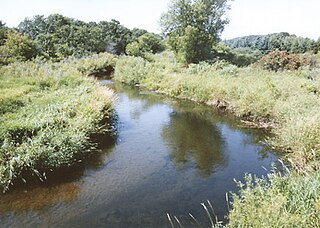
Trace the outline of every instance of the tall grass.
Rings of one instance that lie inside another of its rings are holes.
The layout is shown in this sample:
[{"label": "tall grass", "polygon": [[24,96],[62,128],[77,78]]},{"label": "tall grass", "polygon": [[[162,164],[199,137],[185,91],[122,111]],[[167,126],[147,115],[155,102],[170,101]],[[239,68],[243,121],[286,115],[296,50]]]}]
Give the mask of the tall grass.
[{"label": "tall grass", "polygon": [[84,59],[76,64],[76,60],[69,60],[63,63],[50,63],[38,62],[16,63],[0,68],[0,188],[6,191],[16,178],[24,178],[21,174],[25,171],[43,177],[42,171],[57,167],[68,166],[75,163],[86,153],[91,151],[94,146],[90,141],[90,134],[103,131],[101,120],[111,115],[113,95],[111,91],[99,86],[93,78],[85,77],[92,69],[79,70],[79,66],[86,67]]},{"label": "tall grass", "polygon": [[228,227],[320,227],[320,172],[318,171],[308,175],[298,175],[294,172],[288,172],[285,176],[276,172],[269,174],[267,178],[260,179],[254,178],[250,175],[247,175],[245,184],[239,183],[240,189],[240,195],[233,195],[233,208],[230,213],[229,217],[230,221]]}]

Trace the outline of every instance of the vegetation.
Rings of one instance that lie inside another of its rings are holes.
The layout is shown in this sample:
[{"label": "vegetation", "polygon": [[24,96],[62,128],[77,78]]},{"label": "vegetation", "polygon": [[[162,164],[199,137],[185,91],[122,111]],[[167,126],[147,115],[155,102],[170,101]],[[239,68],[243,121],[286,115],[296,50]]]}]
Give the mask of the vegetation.
[{"label": "vegetation", "polygon": [[249,66],[250,65],[257,62],[263,55],[259,50],[255,50],[248,48],[238,48],[232,49],[221,42],[213,46],[212,53],[214,57],[215,60],[224,60],[230,63],[239,67]]},{"label": "vegetation", "polygon": [[233,208],[229,216],[230,221],[227,227],[318,227],[320,223],[320,172],[318,171],[310,175],[300,176],[293,172],[289,172],[284,176],[278,173],[273,173],[268,175],[268,179],[265,178],[261,179],[254,178],[250,175],[247,175],[246,184],[239,183],[241,190],[239,195],[233,194]]},{"label": "vegetation", "polygon": [[27,34],[29,38],[35,42],[37,49],[37,54],[47,59],[56,60],[61,60],[66,57],[71,56],[81,57],[93,53],[107,52],[119,55],[125,53],[125,49],[128,44],[135,41],[139,37],[148,32],[147,31],[135,28],[136,29],[131,30],[121,25],[119,21],[111,20],[110,22],[102,21],[98,23],[92,22],[87,23],[57,14],[53,14],[46,17],[38,15],[30,19],[27,18],[19,24],[18,29],[20,33]]},{"label": "vegetation", "polygon": [[174,0],[166,13],[162,15],[161,22],[162,31],[167,38],[167,42],[171,49],[174,51],[177,61],[187,64],[192,63],[197,63],[201,61],[210,59],[212,46],[218,42],[220,33],[222,32],[225,25],[228,21],[222,17],[227,9],[228,9],[227,0],[198,0],[194,1],[188,0]]},{"label": "vegetation", "polygon": [[289,54],[288,52],[284,51],[273,51],[262,57],[257,64],[267,70],[277,71],[282,70],[296,70],[303,66],[307,66],[311,64],[308,61],[308,59],[300,55],[296,54]]},{"label": "vegetation", "polygon": [[131,43],[126,46],[126,52],[128,55],[144,57],[145,58],[150,53],[152,54],[160,52],[164,50],[164,46],[161,39],[155,35],[150,33],[145,33],[137,38],[137,40]]},{"label": "vegetation", "polygon": [[12,63],[16,61],[26,61],[31,59],[35,57],[36,55],[36,48],[35,43],[31,40],[25,35],[22,35],[15,31],[8,31],[5,36],[6,37],[4,43],[0,48],[0,53],[1,57],[0,61],[0,65],[6,65],[10,63]]},{"label": "vegetation", "polygon": [[317,53],[319,49],[319,43],[311,39],[307,38],[298,37],[285,32],[281,32],[283,33],[278,33],[266,35],[253,35],[236,38],[224,41],[225,44],[232,48],[248,48],[261,51],[261,52],[266,53],[277,50],[290,52],[291,53],[304,53],[306,52]]},{"label": "vegetation", "polygon": [[[0,162],[0,187],[5,191],[17,178],[24,178],[23,172],[31,173],[42,178],[46,176],[43,172],[52,168],[71,165],[78,161],[95,146],[90,141],[90,134],[100,132],[107,128],[101,128],[101,120],[111,116],[112,92],[101,87],[91,78],[83,76],[74,60],[70,60],[63,63],[55,63],[33,62],[25,63],[17,62],[0,69]],[[91,70],[89,66],[85,69]]]}]

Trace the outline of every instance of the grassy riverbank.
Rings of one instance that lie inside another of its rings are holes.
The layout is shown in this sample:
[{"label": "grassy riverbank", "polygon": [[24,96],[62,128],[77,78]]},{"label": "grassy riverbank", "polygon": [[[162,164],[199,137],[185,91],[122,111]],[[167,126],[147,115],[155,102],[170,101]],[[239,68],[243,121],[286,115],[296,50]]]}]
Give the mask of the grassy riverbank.
[{"label": "grassy riverbank", "polygon": [[[0,187],[5,190],[16,180],[23,177],[21,173],[31,173],[40,177],[44,177],[43,171],[53,168],[72,165],[80,160],[84,154],[89,152],[96,146],[90,142],[90,135],[104,130],[101,125],[101,121],[111,115],[113,96],[112,92],[98,85],[94,79],[86,77],[95,67],[100,68],[112,57],[103,55],[80,60],[67,60],[62,63],[52,63],[38,62],[16,63],[0,68]],[[93,59],[99,58],[102,66],[97,66],[98,62]]]},{"label": "grassy riverbank", "polygon": [[234,196],[234,203],[230,215],[230,227],[260,226],[261,222],[265,222],[265,226],[311,226],[320,224],[319,205],[320,185],[319,178],[320,157],[320,78],[317,70],[305,70],[277,72],[272,72],[253,67],[239,68],[224,62],[218,62],[212,65],[202,63],[195,65],[191,65],[187,68],[178,65],[169,53],[151,57],[154,61],[147,61],[141,58],[129,57],[121,57],[117,63],[114,78],[127,84],[139,86],[144,89],[156,91],[174,97],[188,99],[225,109],[235,114],[245,121],[249,121],[256,126],[269,128],[274,136],[267,140],[270,145],[283,151],[283,156],[291,165],[294,169],[284,177],[274,174],[270,176],[271,184],[263,180],[256,180],[255,188],[249,180],[247,187],[242,190],[239,196]]}]

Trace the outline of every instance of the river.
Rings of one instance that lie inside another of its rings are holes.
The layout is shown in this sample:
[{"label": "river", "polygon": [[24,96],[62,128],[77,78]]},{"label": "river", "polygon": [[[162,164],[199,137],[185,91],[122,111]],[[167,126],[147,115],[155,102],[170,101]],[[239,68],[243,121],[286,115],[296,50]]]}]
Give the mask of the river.
[{"label": "river", "polygon": [[101,143],[104,148],[76,167],[56,171],[49,175],[48,181],[15,189],[0,197],[0,219],[2,227],[171,227],[166,215],[177,216],[184,227],[192,227],[196,225],[188,214],[191,213],[204,227],[209,227],[209,219],[200,203],[210,201],[219,220],[224,222],[228,209],[225,193],[238,190],[234,180],[242,180],[246,172],[261,176],[271,169],[271,164],[277,161],[277,155],[261,143],[267,134],[263,131],[245,128],[236,118],[214,110],[206,106],[186,101],[181,101],[127,87],[104,80],[103,84],[114,89],[118,97],[115,108],[117,115],[117,133],[113,140],[107,137]]}]

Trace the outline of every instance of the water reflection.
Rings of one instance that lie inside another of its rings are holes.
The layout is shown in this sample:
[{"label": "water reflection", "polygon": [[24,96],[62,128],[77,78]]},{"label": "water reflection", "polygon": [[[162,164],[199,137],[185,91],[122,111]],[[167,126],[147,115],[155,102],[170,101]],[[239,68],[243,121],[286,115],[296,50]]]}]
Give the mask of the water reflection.
[{"label": "water reflection", "polygon": [[214,168],[225,165],[226,160],[223,151],[224,140],[221,136],[219,129],[211,122],[204,119],[199,119],[197,116],[190,112],[180,112],[174,111],[170,117],[170,122],[163,128],[162,135],[163,139],[166,141],[168,146],[170,147],[173,158],[177,164],[187,164],[189,160],[195,159],[200,173],[202,176],[207,177],[211,175]]}]

